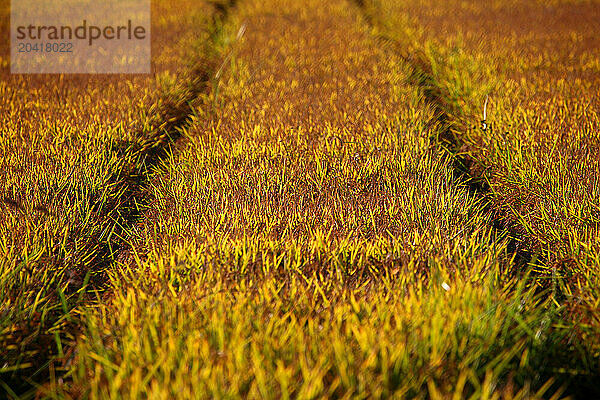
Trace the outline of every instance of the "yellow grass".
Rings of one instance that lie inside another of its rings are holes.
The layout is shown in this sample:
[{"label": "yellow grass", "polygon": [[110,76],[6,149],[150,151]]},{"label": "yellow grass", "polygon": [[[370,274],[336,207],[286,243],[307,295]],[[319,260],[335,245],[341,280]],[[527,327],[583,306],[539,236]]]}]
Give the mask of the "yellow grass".
[{"label": "yellow grass", "polygon": [[[593,34],[551,18],[546,26],[512,35],[510,22],[524,11],[543,19],[545,5],[505,0],[490,3],[375,0],[283,3],[273,0],[240,0],[234,3],[154,3],[154,48],[159,50],[152,77],[114,77],[107,82],[91,77],[21,77],[2,75],[0,90],[11,95],[1,100],[0,148],[3,152],[0,185],[4,199],[0,206],[0,345],[0,381],[7,394],[61,398],[534,398],[592,395],[599,375],[598,273],[598,180],[596,66]],[[557,1],[548,6],[567,19],[581,14],[590,28],[596,5]],[[569,46],[557,42],[556,37],[569,37]],[[480,121],[487,97],[486,121]],[[30,343],[45,342],[44,351]],[[44,384],[31,390],[31,381]]]}]

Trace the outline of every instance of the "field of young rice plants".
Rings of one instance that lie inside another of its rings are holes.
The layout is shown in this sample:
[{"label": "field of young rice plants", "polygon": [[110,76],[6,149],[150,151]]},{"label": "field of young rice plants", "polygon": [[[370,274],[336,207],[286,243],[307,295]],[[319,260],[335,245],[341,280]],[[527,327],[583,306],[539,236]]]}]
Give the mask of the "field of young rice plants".
[{"label": "field of young rice plants", "polygon": [[[159,0],[152,2],[152,75],[10,75],[7,45],[0,50],[0,397],[73,399],[322,398],[592,398],[600,394],[600,246],[599,47],[600,4],[595,2],[379,0],[219,1]],[[1,2],[0,32],[8,31],[9,11]]]}]

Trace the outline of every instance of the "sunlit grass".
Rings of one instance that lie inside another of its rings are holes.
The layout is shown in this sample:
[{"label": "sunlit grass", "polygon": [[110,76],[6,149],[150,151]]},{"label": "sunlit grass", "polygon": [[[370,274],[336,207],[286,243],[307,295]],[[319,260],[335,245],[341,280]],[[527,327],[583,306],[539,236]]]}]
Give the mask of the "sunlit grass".
[{"label": "sunlit grass", "polygon": [[[106,82],[89,77],[17,77],[2,70],[0,116],[0,390],[58,398],[559,398],[563,393],[589,395],[599,375],[598,272],[599,224],[596,89],[597,56],[582,43],[594,39],[578,28],[566,28],[558,22],[519,36],[506,34],[513,9],[541,14],[541,4],[499,0],[490,3],[368,0],[358,2],[305,0],[284,5],[276,0],[154,4],[154,76],[113,78]],[[555,1],[567,21],[573,8],[593,6]],[[566,32],[575,54],[555,40]]]},{"label": "sunlit grass", "polygon": [[[431,98],[452,122],[453,135],[458,145],[453,151],[459,159],[471,161],[464,178],[485,183],[485,196],[499,223],[509,232],[515,247],[520,250],[525,262],[535,266],[535,284],[554,290],[554,301],[570,311],[563,317],[589,346],[588,359],[597,360],[599,325],[594,310],[600,297],[598,291],[599,244],[598,240],[600,195],[598,155],[598,116],[594,106],[598,104],[598,92],[593,83],[598,81],[597,69],[588,60],[596,58],[594,47],[590,45],[590,28],[598,8],[590,4],[554,4],[546,23],[519,27],[518,15],[529,15],[536,18],[543,13],[542,6],[531,3],[524,4],[464,2],[460,5],[419,1],[401,2],[367,1],[365,9],[378,35],[395,43],[394,51],[404,48],[417,55],[409,61],[419,72],[427,75],[437,97]],[[481,122],[485,100],[489,98],[488,114],[484,130]],[[585,374],[597,375],[599,371],[595,360]],[[577,19],[579,24],[567,24],[570,19]]]},{"label": "sunlit grass", "polygon": [[[415,78],[414,65],[386,50],[374,50],[378,42],[355,8],[345,3],[288,5],[283,19],[276,3],[248,1],[238,4],[223,31],[233,43],[225,72],[194,117],[175,153],[160,164],[148,193],[152,201],[146,220],[135,228],[134,251],[110,274],[114,297],[91,317],[81,342],[76,381],[89,397],[241,397],[284,398],[404,396],[442,398],[484,397],[527,398],[558,396],[574,375],[582,383],[593,366],[589,343],[573,341],[579,332],[562,321],[567,306],[557,304],[553,289],[539,290],[525,268],[514,260],[508,233],[496,229],[486,201],[457,177],[455,162],[438,140],[449,122],[439,119],[440,110],[458,116],[451,129],[473,116],[474,104],[494,86],[479,87],[480,72],[473,65],[458,77],[447,74],[472,59],[468,54],[455,49],[444,63],[437,52],[447,51],[431,45],[421,50],[440,63],[428,65],[432,93],[440,87],[443,103],[433,104]],[[366,83],[367,75],[345,76],[355,70],[370,70],[370,58],[384,60],[376,78]],[[344,44],[335,49],[342,32],[328,26],[329,18],[344,21]],[[328,42],[313,41],[312,33],[327,28]],[[233,41],[241,25],[247,28],[239,43]],[[259,59],[252,49],[265,51]]]},{"label": "sunlit grass", "polygon": [[[498,264],[488,258],[482,258],[463,273],[450,274],[440,258],[430,262],[431,277],[426,283],[413,271],[394,272],[388,267],[372,268],[362,274],[362,282],[346,274],[345,263],[352,261],[325,249],[330,258],[318,270],[306,271],[304,256],[291,250],[282,254],[283,263],[263,263],[262,271],[206,257],[206,249],[182,246],[168,256],[163,253],[138,264],[135,269],[116,273],[113,282],[119,282],[111,305],[89,320],[90,326],[79,348],[82,361],[78,374],[80,382],[85,382],[91,398],[191,397],[250,397],[273,398],[422,396],[439,397],[472,395],[477,399],[494,394],[510,398],[528,398],[549,379],[548,354],[565,357],[565,348],[554,328],[558,311],[545,296],[538,296],[498,273]],[[237,247],[239,254],[255,252],[251,243]],[[324,277],[325,271],[342,271],[342,274]],[[358,258],[353,263],[359,267],[363,264]]]},{"label": "sunlit grass", "polygon": [[[156,52],[153,61],[154,76],[41,76],[9,75],[8,66],[2,70],[0,110],[0,320],[0,390],[9,394],[21,393],[48,379],[48,371],[60,373],[71,362],[81,307],[91,301],[87,291],[90,287],[103,288],[105,270],[122,246],[128,223],[142,210],[134,196],[143,178],[145,147],[162,139],[163,110],[177,106],[177,99],[185,95],[186,84],[167,89],[164,79],[177,73],[184,82],[183,73],[193,67],[181,59],[185,51],[180,48],[198,48],[197,42],[208,37],[211,7],[205,4],[189,14],[187,24],[173,28],[168,19],[154,20],[153,27],[157,38],[153,42]],[[186,14],[192,4],[155,3],[165,17]],[[160,46],[166,46],[170,50],[162,52]],[[8,22],[7,13],[1,19]]]}]

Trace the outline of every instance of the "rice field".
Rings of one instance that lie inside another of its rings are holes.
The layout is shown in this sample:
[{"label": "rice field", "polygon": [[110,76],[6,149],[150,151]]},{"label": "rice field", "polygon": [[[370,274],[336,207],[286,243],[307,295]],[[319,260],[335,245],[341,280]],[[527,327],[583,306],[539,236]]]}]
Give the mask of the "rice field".
[{"label": "rice field", "polygon": [[[435,399],[594,398],[600,395],[600,172],[598,27],[600,6],[596,1],[518,1],[348,0],[280,2],[275,0],[195,1],[156,0],[152,4],[152,75],[12,75],[9,70],[9,47],[0,49],[0,398],[118,399],[257,398],[427,398]],[[8,34],[9,10],[6,1],[0,2],[0,32]]]}]

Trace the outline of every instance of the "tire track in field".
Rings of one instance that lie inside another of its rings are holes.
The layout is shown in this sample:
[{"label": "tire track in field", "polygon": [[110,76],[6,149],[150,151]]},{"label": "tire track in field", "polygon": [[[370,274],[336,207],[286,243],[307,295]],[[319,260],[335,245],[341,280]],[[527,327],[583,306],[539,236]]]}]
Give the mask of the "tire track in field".
[{"label": "tire track in field", "polygon": [[[449,192],[463,196],[464,188],[453,185],[446,157],[427,143],[420,128],[414,129],[420,122],[414,111],[430,117],[422,100],[414,99],[415,89],[398,76],[399,59],[383,51],[357,9],[340,0],[323,5],[311,0],[282,9],[276,2],[248,0],[233,17],[239,26],[243,20],[247,28],[221,86],[220,102],[215,105],[214,116],[193,127],[188,152],[205,175],[218,163],[217,173],[230,175],[226,189],[211,180],[200,187],[193,177],[196,168],[189,167],[189,174],[173,173],[171,179],[183,184],[156,189],[165,202],[157,207],[154,224],[141,229],[152,233],[146,240],[158,249],[168,241],[214,233],[214,227],[203,221],[212,218],[223,219],[218,231],[237,241],[245,235],[244,227],[253,227],[253,234],[294,241],[313,235],[308,228],[326,227],[332,238],[373,239],[400,241],[408,248],[413,245],[411,234],[436,238],[424,252],[434,252],[445,244],[446,238],[464,238],[471,234],[471,221],[462,221],[464,207],[447,206],[453,209],[438,217],[438,209],[414,214],[393,211],[407,208],[431,194],[433,200],[427,200],[427,206],[441,205]],[[194,154],[196,148],[202,153],[213,152],[215,142],[236,150],[237,145],[244,149],[243,154],[204,156]],[[179,224],[182,217],[180,207],[189,215],[202,215],[174,233],[169,227]],[[390,256],[381,265],[407,263],[408,255],[390,252]],[[278,151],[264,161],[257,147],[271,147]],[[424,274],[427,269],[424,256],[418,263]],[[404,195],[415,186],[419,195]],[[284,176],[277,183],[271,182],[272,176]],[[461,224],[450,224],[449,219],[460,220]],[[258,186],[263,188],[257,195],[252,192]],[[441,191],[445,196],[432,196]]]},{"label": "tire track in field", "polygon": [[[418,50],[413,54],[408,54],[406,46],[383,33],[379,33],[377,37],[384,45],[405,61],[411,72],[409,82],[419,88],[426,103],[433,109],[435,117],[431,129],[436,131],[432,137],[434,144],[441,147],[451,155],[453,162],[454,175],[457,180],[464,183],[472,194],[485,200],[484,209],[492,215],[492,227],[497,233],[499,237],[506,236],[509,240],[507,248],[514,256],[514,263],[511,267],[511,273],[517,274],[527,267],[537,256],[517,239],[519,234],[516,230],[503,222],[504,216],[491,209],[490,200],[491,188],[484,177],[485,166],[481,166],[476,159],[463,150],[469,146],[457,133],[465,126],[465,122],[456,116],[452,106],[446,101],[448,97],[441,86],[436,81],[431,64],[424,52]],[[361,10],[364,19],[371,27],[377,27],[378,24],[364,0],[349,0]]]},{"label": "tire track in field", "polygon": [[[106,282],[105,272],[128,246],[128,231],[143,218],[144,212],[150,201],[145,190],[150,178],[149,171],[156,168],[164,158],[168,156],[172,145],[178,141],[181,135],[179,130],[189,125],[189,119],[193,112],[193,104],[196,99],[210,90],[211,80],[219,63],[218,56],[211,51],[211,47],[221,34],[221,22],[226,19],[231,8],[235,6],[236,0],[228,0],[224,2],[210,2],[214,9],[212,23],[209,27],[209,40],[201,49],[206,51],[192,56],[192,67],[177,77],[183,80],[175,94],[163,93],[160,105],[152,104],[148,114],[152,119],[152,128],[141,129],[133,135],[134,140],[123,140],[112,145],[111,152],[118,155],[122,163],[119,172],[113,175],[106,184],[110,190],[112,200],[106,202],[102,193],[90,197],[89,201],[93,213],[99,215],[102,221],[108,221],[101,231],[91,234],[84,231],[76,232],[77,237],[84,237],[88,243],[86,255],[90,258],[85,271],[77,271],[75,266],[64,294],[68,303],[71,296],[85,295],[81,290],[105,290]],[[29,377],[31,381],[24,382],[20,376],[2,377],[0,389],[0,397],[2,397],[2,386],[7,387],[18,396],[31,392],[33,378],[48,382],[51,377],[46,375],[51,372],[55,379],[61,378],[68,369],[76,353],[74,344],[62,343],[64,357],[56,358],[50,351],[37,353],[31,367],[36,373]],[[68,323],[67,330],[75,337],[80,329],[80,321],[76,319]],[[42,335],[37,339],[44,341],[44,346],[51,347],[54,339],[53,335]],[[62,370],[54,370],[54,364],[63,362]],[[94,296],[90,295],[84,304],[94,301]],[[57,263],[68,263],[68,261],[57,259]],[[83,279],[82,274],[89,274],[89,278]]]},{"label": "tire track in field", "polygon": [[[154,109],[156,105],[152,106],[149,113],[157,116],[150,134],[140,132],[135,136],[141,139],[135,142],[125,141],[116,144],[113,150],[125,160],[123,170],[111,181],[124,192],[119,203],[106,206],[104,211],[119,214],[114,223],[117,230],[111,235],[113,239],[103,243],[94,263],[94,270],[101,271],[109,267],[128,246],[126,237],[128,231],[143,217],[144,212],[150,201],[145,190],[151,178],[148,171],[157,167],[164,158],[168,156],[173,146],[181,138],[181,129],[189,125],[190,118],[194,112],[194,102],[203,94],[207,94],[210,90],[213,77],[220,63],[219,55],[213,53],[212,46],[221,34],[222,21],[226,20],[230,11],[238,0],[228,0],[224,2],[209,2],[214,8],[213,21],[210,31],[210,39],[204,46],[201,53],[193,56],[193,68],[185,74],[177,96],[166,95],[158,109]],[[99,284],[105,283],[100,279]]]}]

